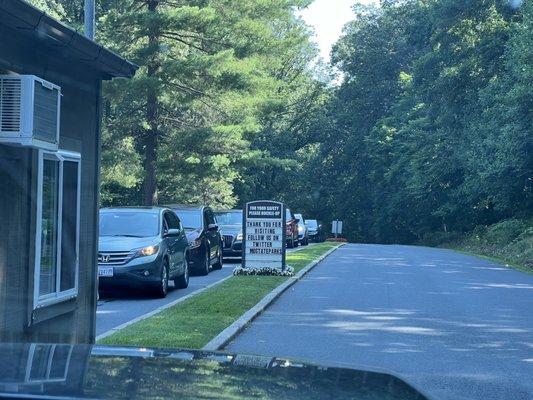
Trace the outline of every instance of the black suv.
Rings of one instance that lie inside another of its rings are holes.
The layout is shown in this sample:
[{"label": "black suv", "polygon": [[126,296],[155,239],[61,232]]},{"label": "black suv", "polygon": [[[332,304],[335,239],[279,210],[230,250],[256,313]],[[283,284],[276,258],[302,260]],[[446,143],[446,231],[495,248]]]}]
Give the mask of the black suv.
[{"label": "black suv", "polygon": [[98,263],[99,286],[101,290],[114,286],[121,286],[150,289],[159,297],[166,297],[169,279],[174,280],[175,286],[179,288],[187,288],[189,280],[189,271],[187,261],[188,244],[185,233],[176,214],[169,209],[157,207],[121,207],[100,209]]},{"label": "black suv", "polygon": [[215,212],[217,222],[220,227],[223,240],[223,256],[225,257],[242,258],[243,242],[243,210],[225,210]]},{"label": "black suv", "polygon": [[166,207],[173,210],[179,217],[185,230],[189,244],[188,258],[190,270],[199,275],[207,275],[211,268],[215,270],[221,269],[223,260],[222,249],[222,240],[219,228],[216,222],[214,213],[210,207],[206,206],[172,205]]},{"label": "black suv", "polygon": [[308,229],[309,240],[311,241],[318,242],[324,241],[324,237],[325,235],[322,228],[322,224],[318,221],[314,219],[306,219],[305,223]]}]

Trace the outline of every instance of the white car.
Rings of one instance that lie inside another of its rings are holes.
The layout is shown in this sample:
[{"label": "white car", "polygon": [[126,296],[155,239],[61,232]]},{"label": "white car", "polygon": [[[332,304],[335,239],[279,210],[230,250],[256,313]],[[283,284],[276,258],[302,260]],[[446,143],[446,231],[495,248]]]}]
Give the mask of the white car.
[{"label": "white car", "polygon": [[295,214],[295,218],[299,220],[297,224],[298,228],[298,242],[302,245],[307,245],[309,244],[309,240],[308,229],[305,223],[305,221],[302,215],[303,214]]}]

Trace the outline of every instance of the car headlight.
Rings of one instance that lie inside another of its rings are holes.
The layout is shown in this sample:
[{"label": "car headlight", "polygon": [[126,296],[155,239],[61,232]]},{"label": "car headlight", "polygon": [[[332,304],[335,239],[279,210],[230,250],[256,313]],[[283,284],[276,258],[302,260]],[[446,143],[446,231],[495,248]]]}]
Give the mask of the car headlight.
[{"label": "car headlight", "polygon": [[159,250],[159,245],[151,245],[153,246],[148,246],[137,251],[137,255],[141,257],[146,256],[150,256],[156,254]]},{"label": "car headlight", "polygon": [[198,238],[199,239],[196,239],[189,241],[189,247],[192,248],[196,248],[201,246],[202,242],[202,240]]},{"label": "car headlight", "polygon": [[236,236],[236,241],[242,241],[243,239],[243,235],[244,234],[240,233]]}]

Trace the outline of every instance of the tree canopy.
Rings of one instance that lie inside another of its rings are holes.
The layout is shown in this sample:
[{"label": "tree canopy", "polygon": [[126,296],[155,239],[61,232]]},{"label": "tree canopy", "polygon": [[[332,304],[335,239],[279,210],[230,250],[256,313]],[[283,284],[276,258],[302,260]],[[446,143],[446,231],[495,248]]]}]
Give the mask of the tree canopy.
[{"label": "tree canopy", "polygon": [[[323,220],[344,219],[350,240],[374,242],[418,242],[428,235],[453,231],[464,232],[512,217],[530,218],[532,213],[533,165],[533,2],[500,0],[382,0],[379,6],[354,5],[356,16],[334,47],[330,66],[318,64],[311,30],[293,11],[310,3],[306,0],[104,0],[97,2],[97,40],[142,66],[133,80],[117,80],[105,85],[102,204],[107,205],[183,203],[207,203],[217,207],[233,207],[258,198],[278,198],[307,215]],[[82,0],[33,0],[77,28],[83,24]],[[332,68],[340,72],[340,83],[330,80]]]},{"label": "tree canopy", "polygon": [[531,73],[532,69],[531,28],[532,6],[530,2],[518,10],[501,1],[420,0],[414,1],[383,2],[380,8],[358,8],[358,18],[350,24],[335,50],[335,63],[346,75],[333,100],[340,104],[331,116],[343,138],[342,145],[321,149],[327,154],[336,153],[329,175],[337,177],[345,191],[332,200],[341,210],[352,211],[349,225],[360,228],[355,233],[360,240],[404,242],[419,240],[431,232],[462,231],[518,215],[530,215],[532,208],[532,132]]}]

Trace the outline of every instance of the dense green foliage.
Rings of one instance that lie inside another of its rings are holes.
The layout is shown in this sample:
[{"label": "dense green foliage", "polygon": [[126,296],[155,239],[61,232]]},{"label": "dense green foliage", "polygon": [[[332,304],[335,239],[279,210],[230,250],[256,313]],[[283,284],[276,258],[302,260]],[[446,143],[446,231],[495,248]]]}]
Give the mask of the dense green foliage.
[{"label": "dense green foliage", "polygon": [[[309,39],[310,32],[307,26],[293,14],[293,9],[307,5],[307,0],[105,0],[97,2],[98,23],[97,40],[139,65],[140,69],[132,80],[116,80],[105,86],[102,201],[104,205],[184,203],[207,203],[218,206],[233,206],[238,200],[233,185],[244,182],[249,167],[279,162],[262,149],[254,149],[251,145],[259,134],[283,115],[292,115],[292,109],[304,102],[308,96],[319,96],[321,84],[315,82],[310,65],[316,53]],[[59,3],[62,7],[61,17],[75,27],[81,27],[83,3],[79,0],[34,0],[49,5],[47,10],[54,10]]]},{"label": "dense green foliage", "polygon": [[105,176],[103,195],[106,202],[123,203],[118,187],[137,189],[142,181],[144,195],[131,198],[133,203],[200,202],[228,206],[236,202],[232,184],[239,178],[239,166],[251,157],[249,137],[261,130],[261,118],[278,109],[283,109],[290,96],[286,95],[298,73],[306,74],[308,62],[314,54],[307,40],[307,28],[293,16],[292,9],[299,1],[238,1],[221,0],[180,2],[161,0],[157,1],[122,1],[101,18],[104,42],[139,65],[141,69],[133,80],[113,82],[106,89],[109,106],[106,116],[106,164],[109,175]]},{"label": "dense green foliage", "polygon": [[[333,91],[327,105],[316,113],[305,138],[316,141],[316,150],[299,170],[284,174],[301,190],[294,195],[289,192],[284,195],[289,202],[293,199],[324,220],[343,218],[350,239],[359,241],[413,243],[439,232],[465,232],[512,217],[527,218],[533,211],[533,147],[533,35],[533,3],[525,2],[521,8],[513,8],[509,2],[497,0],[412,0],[408,1],[383,1],[380,8],[356,6],[357,18],[346,27],[345,34],[333,51],[333,63],[343,74],[343,82]],[[283,178],[277,178],[270,187],[272,195],[279,193]]]},{"label": "dense green foliage", "polygon": [[[307,6],[308,0],[98,0],[98,40],[141,66],[134,80],[117,80],[105,86],[102,204],[205,203],[228,208],[258,198],[280,199],[307,215],[326,221],[341,218],[351,241],[419,243],[441,235],[454,235],[512,218],[531,221],[533,206],[533,1],[511,0],[382,0],[380,7],[355,5],[356,19],[348,24],[332,55],[332,66],[342,75],[338,85],[328,83],[327,70],[314,64],[315,52],[308,27],[294,15],[294,8]],[[33,0],[76,27],[81,27],[83,2],[79,0]]]},{"label": "dense green foliage", "polygon": [[[344,207],[354,210],[355,224],[363,228],[358,234],[364,240],[391,241],[419,241],[428,232],[469,230],[480,224],[488,224],[510,216],[531,212],[533,206],[531,193],[532,185],[532,116],[531,77],[518,71],[531,70],[531,43],[525,47],[530,61],[516,47],[531,26],[532,10],[531,3],[526,5],[524,14],[514,11],[500,1],[466,1],[444,0],[409,2],[399,6],[385,6],[370,20],[379,22],[360,26],[362,19],[353,24],[337,50],[341,68],[351,77],[340,89],[341,96],[347,91],[371,90],[365,97],[351,96],[342,103],[362,108],[347,109],[349,131],[359,133],[350,137],[348,145],[343,150],[355,149],[356,162],[350,176],[357,179],[356,202]],[[373,60],[357,58],[361,51],[376,52],[384,72],[372,68]],[[371,45],[367,42],[357,43],[366,34],[382,38],[381,45]],[[367,86],[367,71],[376,85]],[[346,64],[346,51],[354,57]]]}]

